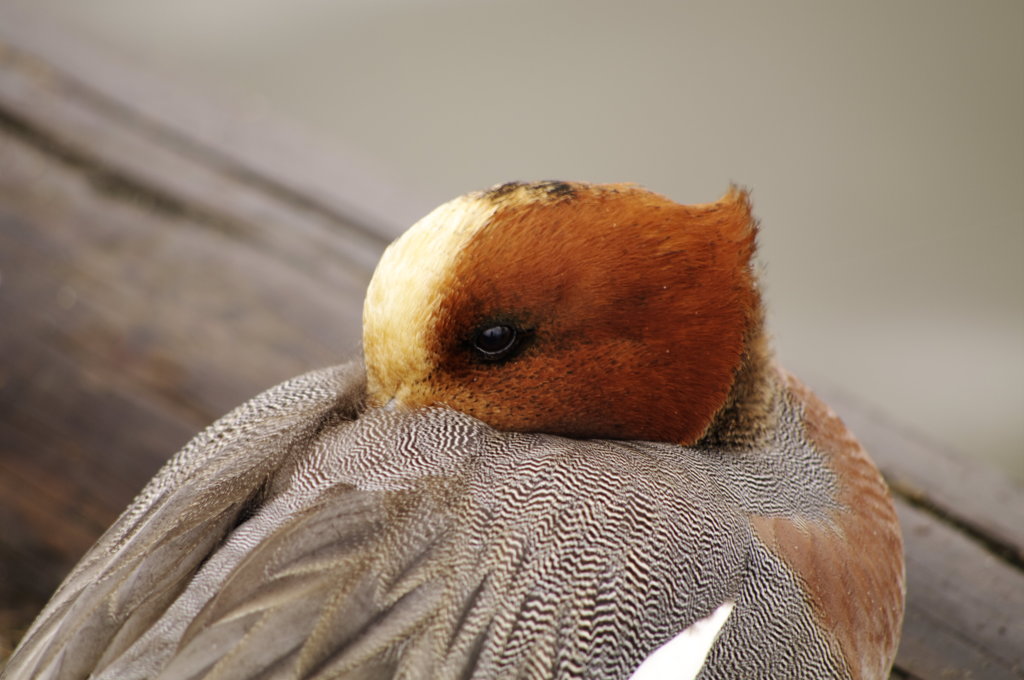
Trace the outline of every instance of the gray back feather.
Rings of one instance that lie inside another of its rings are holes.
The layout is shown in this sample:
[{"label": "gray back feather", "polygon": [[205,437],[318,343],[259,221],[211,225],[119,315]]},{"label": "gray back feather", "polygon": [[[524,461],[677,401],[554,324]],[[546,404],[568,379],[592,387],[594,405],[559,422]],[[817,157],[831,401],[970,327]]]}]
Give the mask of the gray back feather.
[{"label": "gray back feather", "polygon": [[[301,376],[265,393],[218,421],[175,456],[74,570],[27,635],[4,674],[10,678],[380,678],[627,677],[652,650],[729,599],[738,604],[701,677],[841,677],[843,672],[816,628],[789,571],[755,539],[747,515],[755,507],[792,516],[827,517],[835,481],[824,462],[801,438],[796,412],[783,403],[778,439],[757,452],[702,451],[664,444],[573,440],[544,435],[498,432],[465,415],[439,408],[410,413],[358,410],[364,388],[361,366],[351,364]],[[785,484],[798,468],[803,484]]]}]

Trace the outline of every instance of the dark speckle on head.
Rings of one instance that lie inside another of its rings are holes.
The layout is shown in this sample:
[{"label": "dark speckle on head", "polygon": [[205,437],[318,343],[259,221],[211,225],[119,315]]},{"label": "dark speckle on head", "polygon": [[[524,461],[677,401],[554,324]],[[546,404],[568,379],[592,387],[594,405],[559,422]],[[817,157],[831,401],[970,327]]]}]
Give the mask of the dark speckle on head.
[{"label": "dark speckle on head", "polygon": [[534,185],[536,189],[545,191],[550,195],[554,197],[562,197],[575,198],[575,190],[570,184],[563,182],[550,180],[537,183],[538,184]]},{"label": "dark speckle on head", "polygon": [[542,194],[552,198],[565,198],[572,199],[576,198],[576,190],[572,184],[566,182],[554,180],[545,180],[531,183],[516,181],[504,183],[493,187],[484,192],[484,197],[491,200],[496,200],[505,197],[519,189],[524,189],[533,194]]},{"label": "dark speckle on head", "polygon": [[511,181],[493,187],[489,189],[484,193],[485,197],[493,200],[499,198],[508,194],[525,185],[524,183],[519,181]]}]

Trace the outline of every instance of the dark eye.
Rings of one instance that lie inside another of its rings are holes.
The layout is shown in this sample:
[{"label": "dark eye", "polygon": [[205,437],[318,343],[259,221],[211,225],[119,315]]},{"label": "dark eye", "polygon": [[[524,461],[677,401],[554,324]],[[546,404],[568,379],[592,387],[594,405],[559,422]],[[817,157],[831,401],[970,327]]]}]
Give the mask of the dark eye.
[{"label": "dark eye", "polygon": [[472,340],[472,346],[476,353],[482,358],[489,361],[496,361],[506,358],[518,347],[522,334],[513,326],[501,324],[502,325],[488,325],[478,330]]}]

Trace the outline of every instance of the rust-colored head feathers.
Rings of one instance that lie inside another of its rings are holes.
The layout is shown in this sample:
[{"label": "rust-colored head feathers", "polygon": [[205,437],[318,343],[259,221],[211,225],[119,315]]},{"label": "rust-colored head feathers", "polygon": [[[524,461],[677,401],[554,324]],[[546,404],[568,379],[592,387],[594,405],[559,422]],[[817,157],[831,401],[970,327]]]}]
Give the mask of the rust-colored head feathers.
[{"label": "rust-colored head feathers", "polygon": [[474,416],[500,429],[547,432],[571,436],[694,442],[706,432],[726,402],[750,340],[760,325],[759,297],[751,266],[757,232],[746,194],[734,187],[716,203],[685,206],[635,186],[549,182],[534,184],[509,184],[456,199],[431,213],[388,249],[371,283],[364,314],[364,342],[371,403],[415,407],[441,403]]}]

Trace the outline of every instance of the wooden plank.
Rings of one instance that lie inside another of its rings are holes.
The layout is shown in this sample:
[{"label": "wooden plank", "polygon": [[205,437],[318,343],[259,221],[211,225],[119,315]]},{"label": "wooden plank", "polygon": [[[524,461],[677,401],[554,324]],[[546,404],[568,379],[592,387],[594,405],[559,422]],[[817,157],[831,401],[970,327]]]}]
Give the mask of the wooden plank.
[{"label": "wooden plank", "polygon": [[986,547],[932,515],[900,499],[897,508],[904,534],[907,556],[908,597],[903,636],[897,660],[897,668],[908,676],[924,678],[984,678],[992,680],[1024,677],[1024,572],[992,554]]},{"label": "wooden plank", "polygon": [[248,101],[243,105],[227,100],[219,100],[216,92],[204,92],[202,97],[174,82],[173,73],[154,74],[122,59],[116,59],[29,9],[0,3],[0,43],[21,53],[41,55],[61,72],[61,79],[78,89],[78,95],[91,101],[117,119],[149,127],[148,134],[175,148],[186,149],[205,163],[265,183],[264,190],[292,201],[298,200],[341,220],[378,233],[387,241],[395,237],[433,205],[416,196],[412,188],[388,183],[386,172],[373,170],[372,159],[356,158],[346,149],[326,148],[321,139],[314,140]]},{"label": "wooden plank", "polygon": [[[164,210],[192,215],[208,226],[237,238],[256,242],[262,248],[294,262],[338,276],[354,274],[348,281],[360,279],[373,269],[383,240],[379,234],[369,233],[308,202],[279,200],[268,192],[266,183],[229,167],[212,165],[207,154],[196,155],[188,145],[173,145],[153,134],[151,127],[133,118],[114,115],[121,110],[59,75],[48,64],[7,47],[0,51],[0,99],[7,124],[24,137],[30,136],[68,164],[76,165],[95,181],[154,203]],[[348,265],[337,267],[338,260]]]}]

